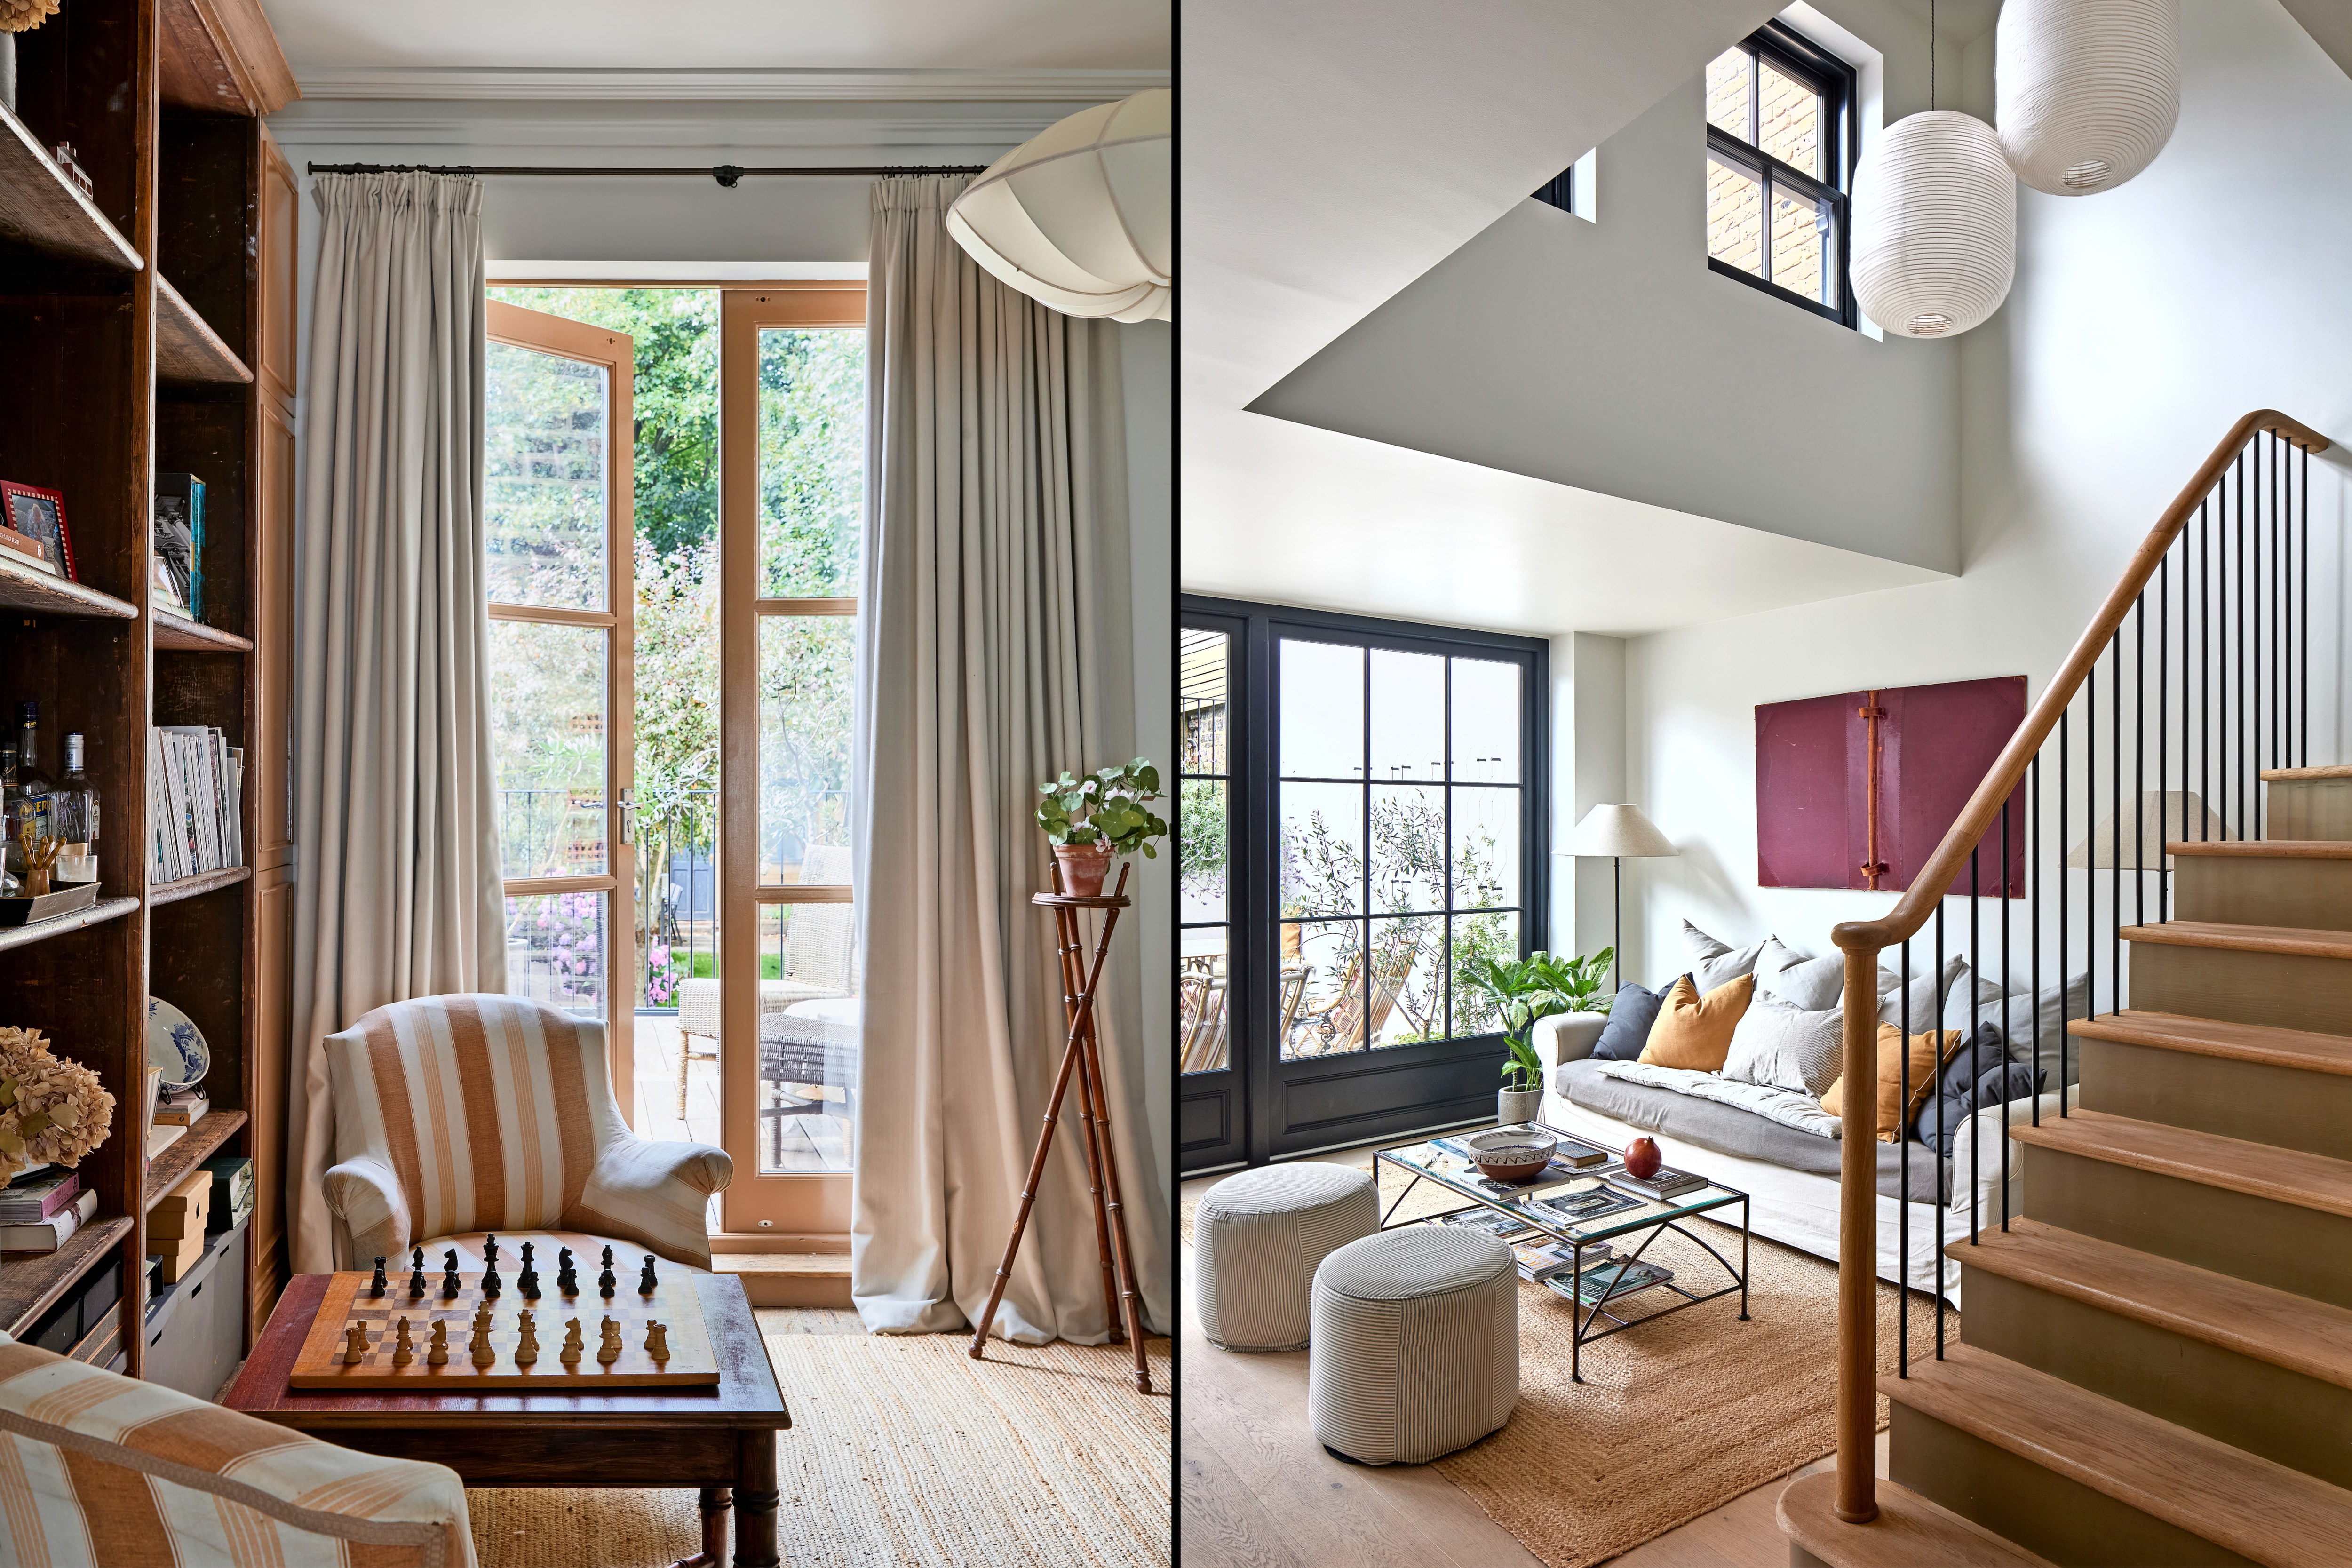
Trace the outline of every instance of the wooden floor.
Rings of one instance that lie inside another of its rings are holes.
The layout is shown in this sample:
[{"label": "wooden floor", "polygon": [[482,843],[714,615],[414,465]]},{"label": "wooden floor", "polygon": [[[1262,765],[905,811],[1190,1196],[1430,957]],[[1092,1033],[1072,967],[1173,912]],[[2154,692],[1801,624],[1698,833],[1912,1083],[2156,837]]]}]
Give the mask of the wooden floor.
[{"label": "wooden floor", "polygon": [[[1539,1560],[1434,1469],[1424,1466],[1364,1467],[1343,1464],[1326,1452],[1307,1429],[1305,1354],[1230,1354],[1207,1344],[1192,1300],[1192,1249],[1181,1249],[1179,1561],[1188,1568],[1542,1568]],[[1769,1482],[1612,1561],[1625,1568],[1780,1568],[1790,1559],[1773,1510],[1785,1479]],[[1320,1158],[1370,1169],[1370,1149]],[[1217,1177],[1182,1183],[1181,1197],[1197,1198]],[[1880,1435],[1878,1468],[1885,1473],[1885,1436]],[[1794,1473],[1831,1468],[1827,1459]]]}]

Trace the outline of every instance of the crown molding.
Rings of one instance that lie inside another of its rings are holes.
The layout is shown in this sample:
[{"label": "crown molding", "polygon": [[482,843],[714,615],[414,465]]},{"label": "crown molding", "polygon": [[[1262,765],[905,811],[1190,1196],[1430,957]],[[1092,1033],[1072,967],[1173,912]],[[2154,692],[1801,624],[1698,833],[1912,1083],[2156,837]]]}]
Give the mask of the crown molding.
[{"label": "crown molding", "polygon": [[454,109],[439,113],[383,106],[294,105],[270,119],[271,132],[285,146],[458,148],[483,152],[474,162],[516,161],[490,157],[485,149],[566,148],[577,162],[676,162],[673,152],[709,152],[715,162],[747,162],[747,157],[809,155],[810,160],[851,161],[859,150],[873,152],[877,162],[971,161],[989,162],[1061,117],[1054,110],[914,118],[860,115],[846,119],[653,118],[587,114],[550,106],[534,114],[489,116]]},{"label": "crown molding", "polygon": [[1054,101],[1097,104],[1172,84],[1169,69],[811,69],[763,68],[683,69],[483,68],[303,68],[296,73],[304,100],[708,100]]}]

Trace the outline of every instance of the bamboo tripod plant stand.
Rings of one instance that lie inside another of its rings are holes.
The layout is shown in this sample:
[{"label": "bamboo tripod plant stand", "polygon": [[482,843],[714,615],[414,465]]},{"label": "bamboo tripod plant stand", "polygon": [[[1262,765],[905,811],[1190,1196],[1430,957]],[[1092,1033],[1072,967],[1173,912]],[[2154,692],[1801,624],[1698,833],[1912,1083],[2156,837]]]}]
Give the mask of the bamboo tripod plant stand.
[{"label": "bamboo tripod plant stand", "polygon": [[[1131,904],[1123,892],[1133,865],[1122,865],[1118,885],[1109,896],[1083,897],[1061,893],[1058,866],[1052,871],[1055,892],[1033,895],[1033,903],[1054,910],[1066,1021],[1066,1047],[1007,1245],[968,1354],[982,1360],[989,1331],[1004,1292],[1047,1161],[1066,1095],[1075,1073],[1078,1085],[1080,1130],[1111,1342],[1132,1344],[1134,1383],[1140,1393],[1150,1394],[1140,1302],[1111,1150],[1110,1127],[1093,1008],[1107,953],[1121,911]],[[1106,912],[1088,964],[1080,911],[1092,909]]]}]

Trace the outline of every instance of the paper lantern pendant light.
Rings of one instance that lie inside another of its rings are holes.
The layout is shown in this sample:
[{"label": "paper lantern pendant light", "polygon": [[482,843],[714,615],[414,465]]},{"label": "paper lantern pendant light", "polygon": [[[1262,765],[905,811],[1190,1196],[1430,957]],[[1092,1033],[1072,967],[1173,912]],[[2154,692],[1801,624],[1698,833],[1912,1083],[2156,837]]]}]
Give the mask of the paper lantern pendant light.
[{"label": "paper lantern pendant light", "polygon": [[1172,320],[1171,154],[1172,91],[1161,88],[1072,114],[997,160],[956,199],[945,218],[948,230],[978,264],[1011,287],[1066,315],[1122,321]]},{"label": "paper lantern pendant light", "polygon": [[2006,0],[1996,29],[1996,118],[2001,147],[2019,178],[2039,191],[2058,195],[2083,195],[2111,189],[2140,172],[2160,153],[2175,127],[2179,101],[2179,0]]},{"label": "paper lantern pendant light", "polygon": [[1967,331],[1994,313],[2009,292],[2014,272],[2017,184],[1992,129],[1980,121],[1956,111],[1931,110],[1908,116],[1887,130],[1859,164],[1854,182],[1851,274],[1857,304],[1885,331],[1910,338],[1938,338]]}]

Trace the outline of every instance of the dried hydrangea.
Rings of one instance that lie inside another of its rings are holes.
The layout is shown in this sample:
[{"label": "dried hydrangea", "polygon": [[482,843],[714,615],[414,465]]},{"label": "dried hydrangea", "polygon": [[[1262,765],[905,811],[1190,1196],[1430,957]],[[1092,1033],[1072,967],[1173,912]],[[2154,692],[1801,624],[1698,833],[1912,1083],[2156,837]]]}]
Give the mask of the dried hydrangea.
[{"label": "dried hydrangea", "polygon": [[0,1026],[0,1186],[28,1166],[48,1163],[72,1166],[105,1139],[116,1101],[89,1068],[54,1057],[40,1031]]},{"label": "dried hydrangea", "polygon": [[0,0],[0,31],[14,33],[33,29],[59,9],[59,0]]}]

